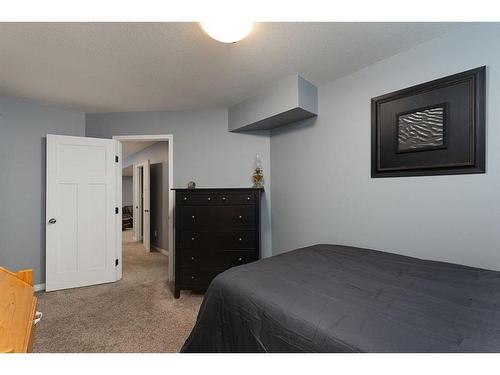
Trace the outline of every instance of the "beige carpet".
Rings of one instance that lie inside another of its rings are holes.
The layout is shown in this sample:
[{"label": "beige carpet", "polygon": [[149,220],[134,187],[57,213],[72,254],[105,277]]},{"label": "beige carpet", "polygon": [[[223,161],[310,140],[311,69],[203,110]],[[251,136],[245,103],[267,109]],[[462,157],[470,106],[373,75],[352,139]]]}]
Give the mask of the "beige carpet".
[{"label": "beige carpet", "polygon": [[131,231],[125,231],[124,235],[123,252],[123,279],[113,283],[46,293],[37,293],[38,301],[38,310],[43,312],[43,320],[37,325],[34,352],[178,352],[193,327],[203,296],[183,291],[180,299],[174,300],[171,286],[167,284],[168,257],[158,252],[147,253],[140,244],[131,242]]}]

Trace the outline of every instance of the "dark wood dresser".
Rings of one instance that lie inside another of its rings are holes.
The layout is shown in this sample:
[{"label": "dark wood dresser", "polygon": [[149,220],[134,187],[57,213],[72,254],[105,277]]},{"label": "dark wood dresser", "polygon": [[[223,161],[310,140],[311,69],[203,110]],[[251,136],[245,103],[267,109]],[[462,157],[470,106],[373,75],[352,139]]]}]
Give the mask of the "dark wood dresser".
[{"label": "dark wood dresser", "polygon": [[204,291],[216,275],[231,267],[255,261],[260,258],[260,204],[262,189],[246,188],[230,188],[204,189],[173,189],[176,193],[175,219],[174,223],[175,229],[175,298],[179,298],[181,289]]}]

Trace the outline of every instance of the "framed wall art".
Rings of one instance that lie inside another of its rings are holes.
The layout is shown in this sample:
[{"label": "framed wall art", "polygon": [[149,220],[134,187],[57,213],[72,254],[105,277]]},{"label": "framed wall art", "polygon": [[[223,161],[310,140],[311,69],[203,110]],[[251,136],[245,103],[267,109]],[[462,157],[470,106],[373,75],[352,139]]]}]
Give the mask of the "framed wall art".
[{"label": "framed wall art", "polygon": [[486,67],[479,68],[463,72],[377,97],[371,100],[372,136],[372,161],[371,176],[375,178],[380,177],[390,177],[477,173],[485,173],[485,75]]}]

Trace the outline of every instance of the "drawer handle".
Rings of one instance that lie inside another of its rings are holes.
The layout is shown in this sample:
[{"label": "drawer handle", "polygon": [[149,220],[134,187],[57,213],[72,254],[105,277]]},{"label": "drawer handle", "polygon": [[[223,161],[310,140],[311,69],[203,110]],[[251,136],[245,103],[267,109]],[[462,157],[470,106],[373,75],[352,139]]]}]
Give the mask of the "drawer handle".
[{"label": "drawer handle", "polygon": [[191,261],[195,261],[195,256],[191,256],[190,260],[191,258]]},{"label": "drawer handle", "polygon": [[243,259],[240,257],[238,258],[238,262],[242,262]]},{"label": "drawer handle", "polygon": [[35,316],[35,320],[34,318],[33,324],[35,325],[40,322],[43,316],[42,312],[36,311]]},{"label": "drawer handle", "polygon": [[243,240],[240,236],[238,239],[239,242],[242,242]]},{"label": "drawer handle", "polygon": [[193,214],[191,217],[192,220],[195,220],[195,216]]},{"label": "drawer handle", "polygon": [[239,215],[238,218],[240,220],[242,220],[243,216],[241,215]]},{"label": "drawer handle", "polygon": [[191,237],[191,241],[195,241],[195,237]]},{"label": "drawer handle", "polygon": [[185,201],[189,200],[188,199],[187,195],[186,197],[185,195],[183,199],[185,200],[183,201]]},{"label": "drawer handle", "polygon": [[224,196],[222,197],[222,201],[226,201],[227,198]]},{"label": "drawer handle", "polygon": [[208,197],[207,200],[210,201],[211,201],[211,197]]},{"label": "drawer handle", "polygon": [[251,199],[251,197],[249,195],[247,198],[247,201],[250,201]]},{"label": "drawer handle", "polygon": [[196,276],[195,275],[191,275],[191,280],[195,280],[196,278]]}]

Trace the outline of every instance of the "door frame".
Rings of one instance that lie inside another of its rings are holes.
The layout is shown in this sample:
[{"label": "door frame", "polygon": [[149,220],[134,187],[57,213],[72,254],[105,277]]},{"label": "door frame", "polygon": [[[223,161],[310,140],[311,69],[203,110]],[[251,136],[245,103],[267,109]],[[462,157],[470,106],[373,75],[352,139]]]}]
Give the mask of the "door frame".
[{"label": "door frame", "polygon": [[[168,233],[169,239],[168,243],[169,269],[169,281],[175,281],[175,270],[174,231],[174,191],[172,191],[174,170],[173,157],[173,135],[161,134],[156,135],[113,135],[112,138],[119,141],[163,141],[167,142],[168,148],[168,179],[169,183],[168,190],[168,200],[169,204],[168,221]],[[122,260],[122,248],[120,245],[119,250],[119,259]],[[122,170],[120,169],[119,173],[121,174]]]}]

